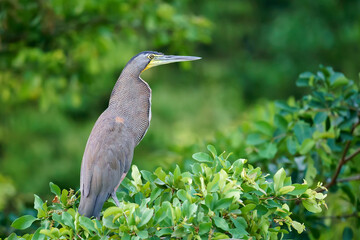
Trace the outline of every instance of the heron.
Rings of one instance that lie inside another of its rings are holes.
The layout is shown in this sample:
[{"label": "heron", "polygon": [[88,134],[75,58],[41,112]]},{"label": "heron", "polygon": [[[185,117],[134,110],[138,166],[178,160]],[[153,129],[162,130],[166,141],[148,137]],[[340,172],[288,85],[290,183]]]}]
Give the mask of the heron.
[{"label": "heron", "polygon": [[99,219],[102,208],[106,200],[111,197],[117,206],[121,205],[116,195],[116,191],[128,172],[133,158],[134,149],[141,141],[149,128],[151,117],[151,89],[148,84],[140,77],[141,73],[150,68],[161,65],[175,62],[190,61],[201,59],[200,57],[190,56],[165,55],[162,53],[154,51],[144,51],[134,56],[125,66],[116,82],[111,94],[108,106],[105,111],[101,114],[95,123],[88,139],[82,159],[80,178],[80,191],[81,195],[80,204],[78,210],[79,214],[88,217],[95,217]]}]

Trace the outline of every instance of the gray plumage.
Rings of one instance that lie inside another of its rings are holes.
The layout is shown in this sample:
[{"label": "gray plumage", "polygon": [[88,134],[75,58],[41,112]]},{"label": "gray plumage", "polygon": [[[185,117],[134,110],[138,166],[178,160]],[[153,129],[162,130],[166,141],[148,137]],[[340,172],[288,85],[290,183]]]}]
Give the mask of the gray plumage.
[{"label": "gray plumage", "polygon": [[146,51],[139,54],[133,57],[124,68],[113,89],[110,99],[108,108],[100,115],[93,128],[87,142],[82,161],[80,183],[81,198],[78,211],[82,215],[89,217],[94,216],[99,218],[104,203],[111,195],[117,206],[119,203],[115,193],[117,189],[129,170],[132,161],[134,149],[139,143],[144,136],[149,126],[151,118],[151,90],[147,83],[140,78],[140,75],[145,69],[162,64],[173,62],[195,60],[200,58],[195,57],[177,56],[167,56],[157,52],[150,52]]}]

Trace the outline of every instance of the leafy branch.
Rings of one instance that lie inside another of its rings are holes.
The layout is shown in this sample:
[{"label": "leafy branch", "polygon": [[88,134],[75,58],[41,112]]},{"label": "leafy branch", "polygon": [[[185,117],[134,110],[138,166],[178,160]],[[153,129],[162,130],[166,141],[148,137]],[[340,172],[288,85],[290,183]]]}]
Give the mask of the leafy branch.
[{"label": "leafy branch", "polygon": [[56,195],[52,203],[43,202],[39,197],[35,196],[34,208],[38,211],[37,217],[28,215],[19,218],[13,222],[12,227],[20,229],[27,229],[35,222],[42,223],[34,234],[23,236],[27,239],[35,238],[41,236],[47,239],[71,238],[75,236],[80,239],[94,239],[111,237],[113,239],[179,239],[190,236],[194,239],[206,238],[227,239],[241,239],[246,238],[263,239],[270,235],[275,240],[292,230],[296,230],[299,234],[305,230],[305,225],[292,219],[290,206],[283,201],[300,201],[308,211],[318,213],[322,211],[321,206],[326,206],[324,200],[326,195],[318,193],[306,184],[293,184],[283,168],[278,170],[271,181],[267,181],[266,177],[259,168],[255,168],[244,159],[239,159],[231,163],[228,159],[230,154],[217,154],[215,147],[208,145],[211,155],[204,153],[197,153],[193,155],[195,161],[190,170],[182,172],[178,166],[171,172],[166,173],[160,167],[153,172],[144,171],[140,172],[136,166],[132,167],[131,179],[125,178],[121,185],[125,188],[118,195],[121,207],[115,206],[111,201],[107,202],[102,213],[102,220],[92,219],[81,216],[77,213],[78,199],[74,191],[61,190],[56,184],[50,183],[51,192]]},{"label": "leafy branch", "polygon": [[[347,155],[352,141],[350,140],[349,139],[346,143],[342,156],[339,162],[335,172],[330,182],[325,185],[326,188],[329,188],[336,184],[337,180],[337,179],[344,164],[345,164],[358,154],[360,153],[360,149],[357,149],[355,152],[348,156]],[[360,122],[356,122],[358,123],[354,124],[351,130],[351,134],[353,134],[356,128],[360,123]],[[323,189],[319,190],[322,191],[323,191]]]}]

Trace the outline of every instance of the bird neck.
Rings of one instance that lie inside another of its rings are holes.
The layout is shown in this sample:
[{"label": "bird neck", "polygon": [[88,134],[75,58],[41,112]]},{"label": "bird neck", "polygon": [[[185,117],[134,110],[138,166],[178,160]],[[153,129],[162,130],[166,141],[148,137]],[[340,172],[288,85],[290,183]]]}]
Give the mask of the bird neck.
[{"label": "bird neck", "polygon": [[132,79],[136,79],[140,78],[140,75],[143,69],[141,69],[137,66],[131,61],[132,62],[127,63],[127,64],[124,68],[119,78],[119,79],[122,78]]},{"label": "bird neck", "polygon": [[140,73],[132,71],[128,71],[124,69],[117,81],[115,85],[111,95],[108,109],[114,116],[123,119],[124,124],[133,134],[136,145],[138,144],[145,134],[150,123],[151,115],[151,90],[147,83],[140,78]]},{"label": "bird neck", "polygon": [[[113,89],[110,97],[109,106],[116,106],[120,104],[123,105],[124,103],[122,98],[128,93],[133,92],[135,95],[137,91],[136,88],[136,82],[142,79],[140,77],[141,72],[132,67],[130,64],[127,64],[121,73]],[[130,97],[132,96],[127,96]]]}]

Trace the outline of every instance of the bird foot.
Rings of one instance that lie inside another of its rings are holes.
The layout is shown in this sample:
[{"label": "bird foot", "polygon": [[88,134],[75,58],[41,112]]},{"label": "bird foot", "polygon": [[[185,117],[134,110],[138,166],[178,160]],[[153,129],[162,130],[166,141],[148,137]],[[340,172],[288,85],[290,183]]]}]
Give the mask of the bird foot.
[{"label": "bird foot", "polygon": [[111,195],[111,196],[113,199],[117,207],[120,207],[120,203],[116,195],[116,192],[113,192]]}]

